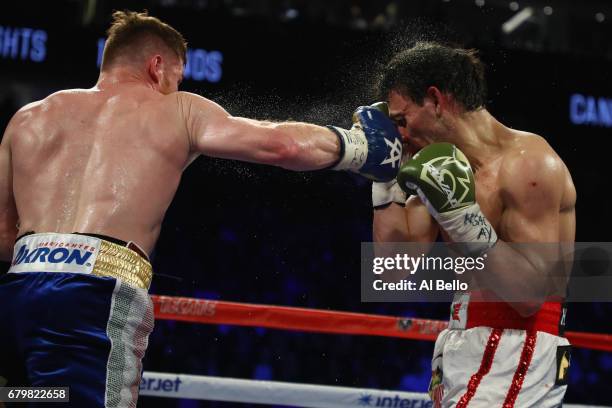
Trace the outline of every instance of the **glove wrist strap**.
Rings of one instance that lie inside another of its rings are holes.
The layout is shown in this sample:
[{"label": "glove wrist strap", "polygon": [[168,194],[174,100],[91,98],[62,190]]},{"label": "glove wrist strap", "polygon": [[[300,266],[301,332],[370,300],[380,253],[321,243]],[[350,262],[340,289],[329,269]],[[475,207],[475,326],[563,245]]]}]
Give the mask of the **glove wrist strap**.
[{"label": "glove wrist strap", "polygon": [[380,208],[394,202],[400,205],[405,206],[407,195],[401,188],[395,179],[389,182],[372,182],[372,202],[374,208]]},{"label": "glove wrist strap", "polygon": [[451,239],[462,247],[467,254],[474,255],[481,255],[494,246],[498,238],[495,231],[488,220],[482,212],[478,204],[475,203],[471,205],[454,211],[443,213],[438,213],[436,218],[441,227],[446,231]]},{"label": "glove wrist strap", "polygon": [[333,170],[346,170],[357,171],[365,164],[368,154],[368,143],[363,131],[355,126],[350,130],[348,130],[333,126],[326,126],[330,129],[338,136],[341,149],[339,159],[331,168]]}]

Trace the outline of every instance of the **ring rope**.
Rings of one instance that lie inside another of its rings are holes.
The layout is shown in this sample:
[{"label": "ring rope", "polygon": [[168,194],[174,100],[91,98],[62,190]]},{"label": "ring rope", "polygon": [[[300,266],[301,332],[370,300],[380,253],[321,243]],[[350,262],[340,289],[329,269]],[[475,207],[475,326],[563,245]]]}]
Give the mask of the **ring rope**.
[{"label": "ring rope", "polygon": [[[341,408],[361,406],[392,406],[387,403],[398,401],[404,404],[400,406],[423,408],[432,406],[428,394],[422,393],[391,391],[334,386],[230,378],[151,372],[144,372],[140,388],[140,395],[162,397],[265,404],[301,407]],[[386,405],[377,405],[376,403],[384,400]]]},{"label": "ring rope", "polygon": [[[370,389],[338,386],[333,386],[256,380],[216,377],[154,372],[144,372],[140,387],[140,395],[159,397],[264,404],[300,407],[323,408],[353,408],[362,406],[379,407],[394,407],[431,408],[433,404],[428,395],[424,393]],[[563,404],[567,408],[606,408],[592,406]]]},{"label": "ring rope", "polygon": [[[447,327],[447,321],[415,318],[409,318],[357,313],[268,305],[251,304],[180,297],[152,295],[156,318],[162,320],[173,320],[197,323],[223,324],[325,333],[381,336],[434,341],[439,333]],[[566,332],[565,335],[574,347],[606,351],[612,351],[612,335],[608,334],[577,332]]]}]

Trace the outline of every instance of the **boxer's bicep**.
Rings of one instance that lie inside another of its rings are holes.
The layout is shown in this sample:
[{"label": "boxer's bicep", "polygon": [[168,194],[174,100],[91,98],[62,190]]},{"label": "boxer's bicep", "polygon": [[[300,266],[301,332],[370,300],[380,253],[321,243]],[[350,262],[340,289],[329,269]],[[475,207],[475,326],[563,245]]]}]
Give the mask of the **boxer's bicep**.
[{"label": "boxer's bicep", "polygon": [[13,191],[12,175],[13,177],[10,143],[11,125],[9,124],[0,145],[0,259],[5,260],[10,260],[12,248],[17,232],[16,226],[18,218],[16,206]]},{"label": "boxer's bicep", "polygon": [[557,263],[560,259],[560,214],[564,169],[558,158],[537,156],[522,159],[517,163],[515,176],[502,182],[502,193],[505,210],[502,215],[501,224],[501,230],[504,241],[517,244],[511,244],[513,249],[521,254],[532,265],[534,272],[538,274],[530,278],[533,285],[539,287],[541,293],[550,292],[550,279],[560,274],[554,269],[560,267]]}]

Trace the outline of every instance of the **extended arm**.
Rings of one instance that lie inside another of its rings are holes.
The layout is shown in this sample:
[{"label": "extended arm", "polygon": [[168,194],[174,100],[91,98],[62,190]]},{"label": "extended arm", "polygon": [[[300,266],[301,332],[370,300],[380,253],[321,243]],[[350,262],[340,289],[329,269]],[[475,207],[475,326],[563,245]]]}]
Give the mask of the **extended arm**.
[{"label": "extended arm", "polygon": [[311,124],[286,122],[280,123],[267,122],[232,116],[220,106],[211,101],[193,94],[179,93],[178,95],[186,125],[190,144],[193,151],[211,156],[279,166],[292,170],[304,171],[330,167],[338,161],[340,150],[339,138],[329,129]]},{"label": "extended arm", "polygon": [[375,180],[390,180],[397,174],[401,152],[400,136],[386,114],[374,107],[359,107],[354,115],[354,125],[350,130],[335,128],[328,128],[300,122],[285,122],[275,123],[232,116],[218,105],[211,101],[194,94],[179,92],[176,95],[180,119],[185,129],[192,152],[217,157],[273,165],[296,171],[314,170],[328,168],[353,171]]}]

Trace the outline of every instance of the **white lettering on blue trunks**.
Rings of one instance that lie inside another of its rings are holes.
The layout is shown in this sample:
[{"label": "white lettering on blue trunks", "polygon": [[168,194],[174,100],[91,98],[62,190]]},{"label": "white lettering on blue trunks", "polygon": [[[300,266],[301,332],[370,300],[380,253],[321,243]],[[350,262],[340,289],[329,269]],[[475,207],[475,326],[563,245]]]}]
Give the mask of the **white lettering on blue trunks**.
[{"label": "white lettering on blue trunks", "polygon": [[13,260],[12,265],[26,264],[38,262],[61,263],[80,265],[85,265],[88,259],[92,256],[92,252],[86,251],[82,251],[77,248],[72,249],[64,248],[57,248],[53,249],[42,247],[31,250],[26,245],[22,245],[19,249]]}]

